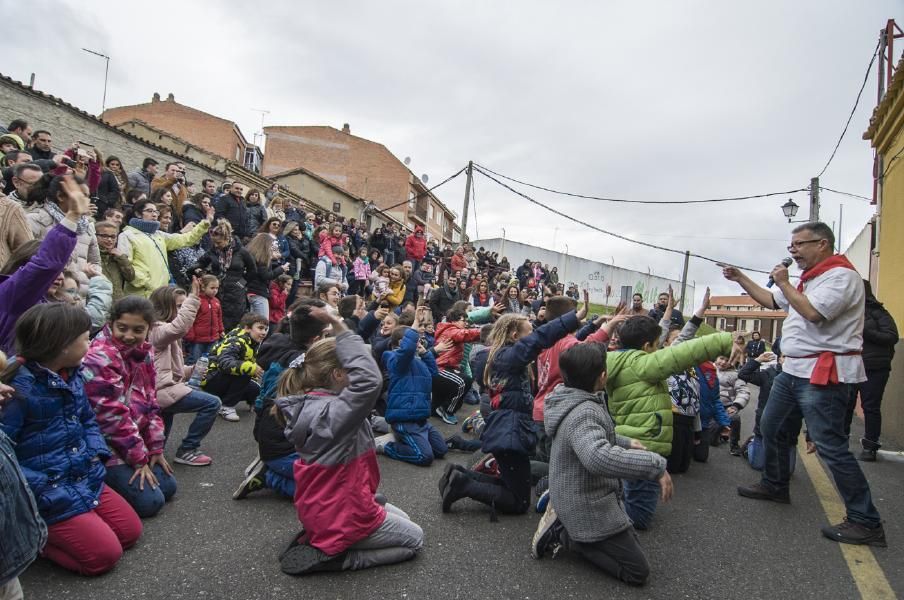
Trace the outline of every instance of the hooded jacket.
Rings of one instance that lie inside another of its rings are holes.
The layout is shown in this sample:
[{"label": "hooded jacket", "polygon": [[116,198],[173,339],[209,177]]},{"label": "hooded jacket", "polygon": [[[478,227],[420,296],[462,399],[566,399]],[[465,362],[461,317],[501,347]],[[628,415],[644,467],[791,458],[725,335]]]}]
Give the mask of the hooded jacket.
[{"label": "hooded jacket", "polygon": [[382,359],[389,376],[389,382],[385,415],[387,422],[391,423],[424,421],[431,415],[432,379],[438,372],[436,361],[432,352],[426,352],[420,357],[416,356],[420,337],[415,329],[408,328],[397,349],[383,353]]},{"label": "hooded jacket", "polygon": [[[407,258],[418,262],[422,261],[426,254],[426,250],[427,244],[424,235],[424,229],[418,225],[412,234],[408,235],[405,241],[405,250]],[[420,238],[415,234],[421,233]]]},{"label": "hooded jacket", "polygon": [[864,366],[867,371],[890,370],[895,347],[899,339],[899,334],[894,320],[885,308],[870,292],[866,297],[865,308],[865,316],[863,332],[863,355]]},{"label": "hooded jacket", "polygon": [[17,370],[10,384],[16,389],[16,396],[6,404],[0,415],[0,428],[15,444],[15,453],[21,469],[35,498],[41,517],[50,525],[93,510],[98,506],[105,476],[104,461],[110,453],[87,398],[83,379],[79,369],[70,370],[66,379],[33,362],[28,362]]},{"label": "hooded jacket", "polygon": [[650,353],[639,350],[622,350],[609,353],[607,358],[609,409],[616,424],[618,433],[641,441],[649,450],[664,456],[670,455],[672,439],[672,402],[666,380],[670,375],[682,372],[695,365],[730,353],[732,341],[729,333],[720,333],[702,337]]},{"label": "hooded jacket", "polygon": [[182,340],[191,328],[196,318],[200,301],[197,296],[190,294],[186,298],[174,319],[170,322],[157,321],[149,332],[149,341],[153,347],[154,353],[153,358],[157,376],[156,385],[158,402],[161,408],[165,408],[177,402],[193,391],[186,383],[190,376],[186,376],[182,347]]},{"label": "hooded jacket", "polygon": [[217,341],[224,333],[223,314],[220,301],[216,298],[203,295],[198,299],[198,309],[191,327],[185,337],[185,341],[196,343],[211,343]]},{"label": "hooded jacket", "polygon": [[628,449],[632,439],[616,434],[615,424],[605,407],[603,393],[593,393],[560,385],[546,398],[544,420],[545,431],[552,439],[549,469],[550,494],[552,503],[570,538],[579,542],[590,543],[602,540],[629,529],[633,524],[623,508],[622,479],[637,480],[657,480],[666,469],[666,460],[652,451]]},{"label": "hooded jacket", "polygon": [[165,442],[164,427],[156,394],[156,375],[151,344],[146,341],[134,347],[129,347],[114,339],[108,324],[92,342],[88,352],[83,361],[83,373],[85,380],[85,391],[97,416],[97,421],[113,453],[106,463],[107,467],[125,465],[136,468],[146,465],[154,454],[162,454]]},{"label": "hooded jacket", "polygon": [[187,233],[172,234],[159,231],[152,234],[146,234],[131,226],[126,226],[118,238],[118,247],[129,260],[133,267],[135,275],[133,279],[124,285],[126,295],[140,295],[148,298],[155,289],[170,284],[170,273],[168,267],[167,252],[185,247],[197,245],[209,228],[209,221],[204,220]]},{"label": "hooded jacket", "polygon": [[739,410],[743,409],[747,406],[750,396],[750,392],[745,381],[739,378],[739,373],[735,370],[718,370],[720,400],[726,408],[733,405]]},{"label": "hooded jacket", "polygon": [[437,324],[435,328],[435,340],[434,345],[446,339],[451,340],[454,344],[450,350],[439,355],[436,362],[439,367],[446,370],[452,369],[459,370],[464,357],[465,344],[480,341],[480,328],[462,328],[453,323],[443,322]]},{"label": "hooded jacket", "polygon": [[348,385],[338,393],[323,389],[316,389],[301,396],[278,398],[276,402],[286,419],[285,436],[294,444],[299,456],[294,465],[296,488],[295,507],[311,545],[332,556],[340,553],[367,537],[382,525],[386,515],[385,509],[374,498],[380,479],[372,431],[368,418],[380,393],[382,377],[380,371],[360,337],[348,331],[342,331],[336,338],[336,353],[348,376]]}]

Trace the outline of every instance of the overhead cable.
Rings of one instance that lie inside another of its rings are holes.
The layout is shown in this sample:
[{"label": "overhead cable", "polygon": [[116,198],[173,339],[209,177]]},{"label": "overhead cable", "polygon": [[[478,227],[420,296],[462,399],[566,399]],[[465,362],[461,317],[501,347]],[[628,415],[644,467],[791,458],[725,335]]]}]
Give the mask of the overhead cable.
[{"label": "overhead cable", "polygon": [[560,195],[592,200],[622,203],[668,205],[677,204],[696,204],[740,201],[775,196],[785,195],[807,191],[807,187],[789,190],[751,195],[693,200],[682,200],[662,201],[630,199],[594,196],[569,192],[553,189],[519,180],[475,163],[474,167],[484,170],[485,174],[490,173],[507,180],[525,186]]},{"label": "overhead cable", "polygon": [[826,191],[845,196],[847,196],[872,202],[872,198],[860,195],[842,191],[836,190],[822,186],[818,186],[820,190]]},{"label": "overhead cable", "polygon": [[[634,239],[611,231],[605,230],[596,226],[571,216],[547,205],[515,189],[491,175],[483,169],[474,164],[475,170],[496,183],[528,201],[564,218],[599,232],[628,242],[663,251],[681,255],[685,255],[685,251],[670,248]],[[717,264],[725,262],[717,259],[694,253],[690,253],[690,256]],[[771,271],[738,266],[738,268],[748,271],[769,274]]]},{"label": "overhead cable", "polygon": [[388,207],[379,210],[386,211],[399,207],[412,201],[428,195],[435,190],[445,184],[462,174],[467,169],[467,165],[458,170],[458,171],[436,185],[404,201]]},{"label": "overhead cable", "polygon": [[841,143],[846,133],[857,108],[877,56],[878,56],[881,40],[877,44],[865,73],[864,78],[853,107],[849,115],[842,131],[829,158],[817,177],[821,177],[826,171],[834,158]]}]

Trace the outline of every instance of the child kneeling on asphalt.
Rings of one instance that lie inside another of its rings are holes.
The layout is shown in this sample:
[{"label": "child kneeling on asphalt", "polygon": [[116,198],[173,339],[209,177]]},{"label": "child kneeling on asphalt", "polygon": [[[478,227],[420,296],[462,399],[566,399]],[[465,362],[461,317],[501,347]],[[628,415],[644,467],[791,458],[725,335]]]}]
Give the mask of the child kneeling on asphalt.
[{"label": "child kneeling on asphalt", "polygon": [[564,383],[556,388],[545,400],[544,427],[552,440],[549,473],[551,499],[534,535],[531,550],[532,557],[540,559],[548,551],[553,551],[553,558],[560,548],[577,552],[601,570],[631,585],[643,585],[649,574],[649,565],[622,502],[620,479],[658,481],[662,501],[668,501],[672,494],[672,483],[666,468],[666,459],[656,453],[647,451],[640,442],[617,434],[615,424],[607,409],[603,394],[607,381],[605,345],[596,343],[574,345],[559,357],[559,367]]},{"label": "child kneeling on asphalt", "polygon": [[306,351],[303,371],[292,369],[285,371],[280,388],[294,395],[277,398],[277,405],[286,422],[286,436],[300,454],[294,468],[296,488],[295,505],[303,530],[280,555],[281,568],[286,574],[298,575],[321,571],[354,570],[409,560],[423,547],[423,530],[401,510],[389,504],[381,505],[375,497],[380,477],[369,417],[380,393],[382,378],[379,368],[361,338],[348,330],[343,321],[323,308],[311,308],[309,315],[331,326],[336,337],[317,341]]},{"label": "child kneeling on asphalt", "polygon": [[410,327],[400,326],[392,331],[390,345],[393,350],[384,353],[382,359],[389,376],[389,382],[385,417],[393,432],[376,440],[376,451],[390,458],[422,466],[429,466],[435,458],[442,458],[449,451],[444,438],[428,420],[431,413],[432,378],[438,373],[435,356],[421,343],[418,331]]}]

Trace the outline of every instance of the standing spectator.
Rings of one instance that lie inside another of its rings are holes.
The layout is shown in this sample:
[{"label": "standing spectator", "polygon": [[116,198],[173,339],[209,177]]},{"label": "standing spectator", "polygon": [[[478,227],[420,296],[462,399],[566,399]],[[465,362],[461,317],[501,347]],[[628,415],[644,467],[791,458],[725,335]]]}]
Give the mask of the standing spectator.
[{"label": "standing spectator", "polygon": [[11,134],[18,135],[22,140],[26,146],[31,144],[32,138],[32,127],[23,119],[14,119],[7,128],[7,131]]},{"label": "standing spectator", "polygon": [[102,268],[102,274],[112,283],[112,299],[114,303],[125,295],[125,284],[135,279],[135,272],[130,261],[117,247],[119,228],[115,223],[108,221],[102,221],[95,226],[98,245],[100,252]]},{"label": "standing spectator", "polygon": [[119,158],[111,155],[106,159],[105,163],[106,169],[103,170],[97,192],[98,202],[98,215],[104,215],[106,211],[111,208],[121,208],[126,198],[128,191],[128,178]]},{"label": "standing spectator", "polygon": [[223,314],[221,304],[217,297],[220,287],[220,281],[215,275],[207,274],[200,277],[200,284],[199,305],[194,322],[185,337],[187,344],[188,357],[186,357],[185,364],[194,365],[201,356],[209,353],[214,343],[222,337],[225,332],[223,322]]},{"label": "standing spectator", "polygon": [[891,362],[894,356],[894,348],[899,339],[899,333],[894,319],[873,294],[870,282],[864,279],[865,297],[865,318],[863,332],[863,359],[867,380],[857,385],[851,393],[846,420],[846,429],[849,434],[858,390],[865,423],[865,432],[860,441],[862,449],[859,457],[861,461],[876,461],[876,451],[881,447],[879,440],[881,429],[881,404],[884,391],[890,375]]},{"label": "standing spectator", "polygon": [[32,144],[30,150],[33,160],[53,160],[55,154],[52,148],[52,137],[49,131],[43,130],[38,130],[33,133],[32,138]]},{"label": "standing spectator", "polygon": [[158,163],[154,158],[146,157],[142,164],[142,168],[129,174],[128,179],[129,188],[133,190],[139,191],[149,195],[151,191],[151,182],[156,175]]},{"label": "standing spectator", "polygon": [[268,209],[263,205],[261,194],[257,189],[251,188],[246,195],[246,211],[248,223],[248,228],[249,236],[252,232],[256,232],[264,223],[268,218]]},{"label": "standing spectator", "polygon": [[531,261],[527,258],[522,265],[516,270],[515,277],[518,279],[520,288],[526,288],[528,281],[533,275]]},{"label": "standing spectator", "polygon": [[391,265],[396,264],[399,259],[399,255],[402,250],[400,246],[400,240],[398,228],[394,223],[390,226],[385,226],[384,237],[384,245],[385,249],[384,253],[384,257],[386,264]]},{"label": "standing spectator", "polygon": [[845,411],[825,409],[847,404],[851,386],[867,380],[862,356],[865,294],[862,280],[846,257],[834,254],[835,237],[830,227],[820,222],[810,222],[794,228],[788,251],[802,272],[798,286],[790,284],[787,266],[777,265],[771,274],[776,286],[771,290],[761,287],[736,267],[723,266],[723,277],[738,283],[755,301],[770,310],[782,309],[788,312],[782,328],[781,350],[785,357],[782,373],[775,378],[767,407],[762,416],[761,427],[765,445],[765,467],[761,482],[737,488],[741,497],[790,503],[790,465],[788,459],[791,441],[783,432],[798,428],[803,417],[819,454],[831,472],[846,509],[846,518],[840,524],[822,527],[822,534],[835,542],[887,546],[881,517],[872,500],[870,487],[859,465],[849,449],[849,441],[845,433]]},{"label": "standing spectator", "polygon": [[239,322],[247,307],[247,276],[256,270],[254,259],[233,234],[231,226],[228,221],[220,221],[210,232],[211,247],[198,261],[197,265],[191,268],[192,273],[197,267],[215,276],[221,281],[218,297],[222,307],[223,323],[226,331],[232,330]]},{"label": "standing spectator", "polygon": [[135,271],[135,278],[126,284],[124,292],[148,297],[157,288],[168,284],[172,281],[166,252],[198,244],[210,226],[211,215],[187,233],[172,234],[160,231],[160,223],[155,219],[160,215],[160,211],[149,199],[135,203],[133,216],[119,237],[118,248],[129,260]]},{"label": "standing spectator", "polygon": [[214,204],[216,220],[224,219],[228,220],[232,228],[233,235],[237,236],[240,240],[245,240],[251,233],[248,229],[248,220],[247,211],[244,198],[244,187],[241,183],[235,182],[230,187],[228,192],[220,197]]},{"label": "standing spectator", "polygon": [[458,281],[454,275],[449,275],[443,285],[435,288],[431,292],[428,303],[432,313],[435,323],[440,323],[454,303],[462,299],[459,294]]},{"label": "standing spectator", "polygon": [[626,314],[629,316],[644,316],[648,314],[648,311],[644,308],[643,303],[643,298],[642,294],[638,293],[634,293],[632,297],[632,303],[631,307],[627,310]]},{"label": "standing spectator", "polygon": [[423,227],[417,226],[412,234],[407,237],[405,241],[405,249],[407,258],[412,261],[414,268],[421,263],[426,255],[426,241]]},{"label": "standing spectator", "polygon": [[751,335],[751,341],[746,344],[746,355],[748,359],[755,359],[766,351],[766,347],[765,343],[761,338],[759,331],[754,331]]},{"label": "standing spectator", "polygon": [[371,273],[371,267],[367,253],[367,248],[362,246],[357,257],[353,263],[354,283],[354,288],[350,289],[350,293],[363,297],[365,289]]},{"label": "standing spectator", "polygon": [[18,202],[0,194],[0,265],[5,265],[13,250],[26,242],[31,241],[34,237],[24,210]]},{"label": "standing spectator", "polygon": [[163,175],[154,179],[151,183],[151,197],[154,198],[154,193],[158,190],[167,190],[171,192],[171,201],[167,203],[172,206],[173,214],[173,218],[170,232],[177,232],[181,230],[183,226],[183,213],[182,208],[188,197],[188,191],[185,181],[185,167],[180,163],[167,163],[166,169]]},{"label": "standing spectator", "polygon": [[464,270],[468,268],[467,261],[464,255],[464,246],[459,246],[454,252],[453,256],[451,258],[451,268],[453,273],[457,273]]},{"label": "standing spectator", "polygon": [[256,268],[246,274],[248,301],[252,312],[265,318],[269,321],[269,314],[270,282],[288,271],[289,266],[288,262],[279,262],[281,257],[278,251],[274,249],[273,239],[266,233],[257,233],[245,248],[254,260]]},{"label": "standing spectator", "polygon": [[672,310],[671,323],[679,329],[684,328],[685,320],[682,314],[678,309],[674,307],[677,303],[677,299],[670,300],[669,293],[661,293],[658,297],[658,303],[649,312],[648,316],[658,323],[662,318],[668,307],[669,301],[673,305]]},{"label": "standing spectator", "polygon": [[39,165],[31,162],[18,164],[11,169],[11,184],[14,190],[9,193],[8,197],[13,200],[24,206],[26,204],[30,190],[35,185],[40,181],[43,175],[43,171]]}]

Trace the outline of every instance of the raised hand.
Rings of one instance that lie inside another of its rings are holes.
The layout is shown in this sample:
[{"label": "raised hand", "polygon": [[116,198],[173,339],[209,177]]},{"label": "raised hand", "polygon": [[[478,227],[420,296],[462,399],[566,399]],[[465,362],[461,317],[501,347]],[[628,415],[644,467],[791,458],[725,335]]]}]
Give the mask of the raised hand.
[{"label": "raised hand", "polygon": [[83,216],[90,214],[91,210],[91,205],[89,197],[84,192],[79,184],[75,180],[72,175],[65,175],[61,183],[61,192],[68,201],[68,206],[67,217],[74,221],[78,221]]},{"label": "raised hand", "polygon": [[589,309],[589,292],[586,288],[583,291],[583,305],[576,313],[578,320],[581,321],[587,316]]},{"label": "raised hand", "polygon": [[739,269],[733,266],[722,263],[717,263],[717,267],[718,266],[722,268],[722,273],[724,278],[730,281],[737,282],[744,276],[743,272]]}]

